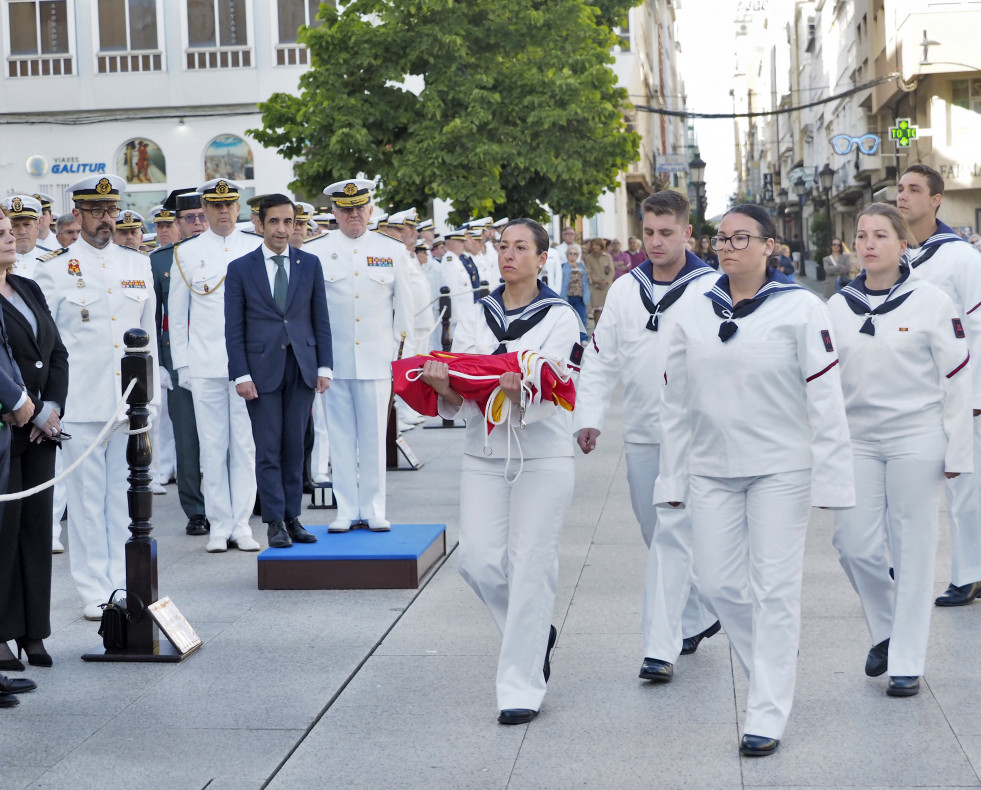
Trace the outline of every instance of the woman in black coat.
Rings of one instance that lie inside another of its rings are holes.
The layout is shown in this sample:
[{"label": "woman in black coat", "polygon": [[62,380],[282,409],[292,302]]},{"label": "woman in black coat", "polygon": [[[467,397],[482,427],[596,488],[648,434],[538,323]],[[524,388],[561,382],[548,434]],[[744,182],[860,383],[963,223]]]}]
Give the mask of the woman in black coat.
[{"label": "woman in black coat", "polygon": [[[9,345],[35,409],[34,418],[24,427],[12,427],[8,491],[13,492],[27,490],[54,477],[56,438],[61,432],[61,421],[68,389],[68,354],[49,311],[42,291],[33,280],[10,273],[11,265],[0,260],[0,302]],[[51,543],[51,518],[53,489],[50,487],[25,499],[5,503],[0,530],[0,669],[24,669],[19,657],[23,651],[32,665],[50,666],[52,662],[42,640],[50,636],[50,609],[52,564]],[[19,658],[14,658],[7,640],[16,640]]]}]

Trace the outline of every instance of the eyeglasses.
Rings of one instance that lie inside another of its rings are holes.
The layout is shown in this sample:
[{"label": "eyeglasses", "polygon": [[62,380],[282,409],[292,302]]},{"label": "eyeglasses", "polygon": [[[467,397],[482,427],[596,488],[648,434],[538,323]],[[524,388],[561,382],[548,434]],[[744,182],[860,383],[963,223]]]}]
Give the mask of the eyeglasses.
[{"label": "eyeglasses", "polygon": [[107,216],[114,219],[120,214],[121,209],[118,207],[106,208],[86,208],[78,207],[79,211],[89,214],[94,219],[100,219]]},{"label": "eyeglasses", "polygon": [[730,244],[733,250],[742,250],[748,248],[750,238],[756,238],[765,241],[769,238],[761,236],[742,233],[737,233],[727,237],[722,235],[712,236],[709,240],[713,249],[718,250],[726,243]]},{"label": "eyeglasses", "polygon": [[205,214],[202,212],[191,214],[187,213],[181,214],[177,217],[180,220],[192,223],[203,223],[207,220]]}]

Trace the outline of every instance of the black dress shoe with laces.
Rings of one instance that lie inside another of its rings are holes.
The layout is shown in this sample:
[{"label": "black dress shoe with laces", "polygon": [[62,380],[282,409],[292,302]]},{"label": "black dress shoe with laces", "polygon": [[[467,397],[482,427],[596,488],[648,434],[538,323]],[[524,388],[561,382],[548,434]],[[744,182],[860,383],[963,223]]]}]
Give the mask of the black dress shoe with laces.
[{"label": "black dress shoe with laces", "polygon": [[297,517],[288,517],[285,522],[285,528],[293,542],[300,543],[312,543],[317,542],[317,537],[304,528]]},{"label": "black dress shoe with laces", "polygon": [[869,651],[865,667],[865,674],[870,677],[879,677],[887,671],[888,658],[889,638],[873,646]]},{"label": "black dress shoe with laces", "polygon": [[5,708],[14,707],[20,704],[20,700],[14,695],[0,691],[0,708]]},{"label": "black dress shoe with laces", "polygon": [[557,630],[554,625],[550,625],[549,636],[543,670],[544,678],[547,684],[550,677],[550,654],[554,646],[557,636]]},{"label": "black dress shoe with laces", "polygon": [[740,754],[746,756],[767,756],[774,753],[778,748],[780,741],[769,737],[749,734],[743,734],[739,749]]},{"label": "black dress shoe with laces", "polygon": [[639,675],[641,679],[649,680],[658,683],[662,683],[669,682],[673,676],[673,664],[656,658],[645,657]]},{"label": "black dress shoe with laces", "polygon": [[38,687],[36,682],[27,678],[9,678],[4,675],[0,675],[0,693],[13,694],[19,694],[35,690]]},{"label": "black dress shoe with laces", "polygon": [[506,709],[499,712],[498,723],[505,725],[516,725],[529,723],[538,715],[538,711],[527,709]]},{"label": "black dress shoe with laces", "polygon": [[689,655],[696,652],[700,642],[704,639],[710,638],[721,630],[721,624],[718,620],[702,632],[694,636],[685,638],[683,640],[681,655]]},{"label": "black dress shoe with laces", "polygon": [[192,536],[201,536],[208,533],[208,526],[206,517],[203,515],[195,515],[188,520],[186,527],[186,534]]},{"label": "black dress shoe with laces", "polygon": [[917,676],[892,676],[889,680],[889,684],[887,690],[887,695],[895,697],[903,697],[914,696],[918,693],[920,685],[920,678]]},{"label": "black dress shoe with laces", "polygon": [[970,603],[976,598],[981,597],[981,580],[967,585],[957,586],[952,583],[950,584],[944,594],[935,599],[935,605],[943,607],[956,606],[962,606]]},{"label": "black dress shoe with laces", "polygon": [[288,548],[292,546],[293,542],[289,534],[283,521],[273,521],[268,523],[267,530],[267,534],[268,544],[270,548]]}]

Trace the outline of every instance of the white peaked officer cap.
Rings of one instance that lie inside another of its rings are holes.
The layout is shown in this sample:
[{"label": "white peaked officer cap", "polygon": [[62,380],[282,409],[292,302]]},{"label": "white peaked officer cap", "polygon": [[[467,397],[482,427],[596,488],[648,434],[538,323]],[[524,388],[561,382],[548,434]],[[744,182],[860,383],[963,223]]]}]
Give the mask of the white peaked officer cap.
[{"label": "white peaked officer cap", "polygon": [[144,219],[140,214],[130,209],[128,209],[119,213],[116,222],[116,229],[121,230],[127,229],[142,228],[144,224]]},{"label": "white peaked officer cap", "polygon": [[202,200],[208,203],[231,203],[239,201],[240,196],[239,194],[242,188],[237,182],[225,179],[213,179],[198,187],[197,192],[201,193]]},{"label": "white peaked officer cap", "polygon": [[41,202],[33,197],[28,195],[17,194],[3,198],[0,202],[0,207],[8,218],[28,218],[35,219],[39,218],[43,211]]},{"label": "white peaked officer cap", "polygon": [[422,230],[426,229],[433,228],[433,219],[430,218],[418,223],[417,228],[418,230]]},{"label": "white peaked officer cap", "polygon": [[122,193],[126,191],[126,183],[121,177],[111,174],[99,176],[92,176],[77,182],[69,187],[73,201],[118,201]]},{"label": "white peaked officer cap", "polygon": [[323,190],[323,194],[331,199],[333,203],[340,207],[356,207],[368,204],[371,200],[375,182],[365,179],[349,179],[336,182],[328,186]]},{"label": "white peaked officer cap", "polygon": [[152,208],[149,213],[151,221],[156,224],[173,223],[177,217],[173,210],[165,208],[161,205],[159,205]]},{"label": "white peaked officer cap", "polygon": [[315,211],[315,207],[312,204],[298,201],[296,204],[296,221],[299,223],[307,222],[313,215]]},{"label": "white peaked officer cap", "polygon": [[510,220],[508,217],[505,217],[500,219],[493,222],[492,224],[495,229],[500,229],[507,225]]}]

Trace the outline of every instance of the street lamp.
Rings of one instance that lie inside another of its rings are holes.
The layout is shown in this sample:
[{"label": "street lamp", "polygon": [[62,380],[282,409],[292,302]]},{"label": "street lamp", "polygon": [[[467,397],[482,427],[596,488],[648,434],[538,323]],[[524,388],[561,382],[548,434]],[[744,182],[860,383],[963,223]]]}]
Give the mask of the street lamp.
[{"label": "street lamp", "polygon": [[807,255],[806,236],[804,228],[804,224],[803,209],[806,202],[806,185],[802,177],[799,177],[793,184],[794,194],[798,197],[799,203],[799,222],[801,238],[801,244],[799,268],[799,273],[801,277],[806,277],[806,268],[805,264]]},{"label": "street lamp", "polygon": [[827,212],[827,222],[829,243],[834,234],[833,222],[831,213],[830,192],[833,185],[835,173],[828,163],[826,162],[818,175],[822,191],[823,189]]},{"label": "street lamp", "polygon": [[701,159],[699,154],[696,152],[693,159],[689,162],[690,178],[692,184],[695,188],[696,220],[696,237],[700,239],[702,231],[702,227],[704,192],[704,174],[706,163]]}]

